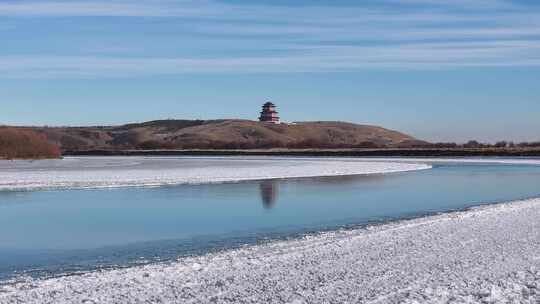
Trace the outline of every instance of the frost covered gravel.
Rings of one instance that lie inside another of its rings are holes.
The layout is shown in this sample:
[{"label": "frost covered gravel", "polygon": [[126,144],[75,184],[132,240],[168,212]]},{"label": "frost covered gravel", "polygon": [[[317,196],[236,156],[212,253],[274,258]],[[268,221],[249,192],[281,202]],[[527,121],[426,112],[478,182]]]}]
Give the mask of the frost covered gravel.
[{"label": "frost covered gravel", "polygon": [[431,168],[430,165],[418,163],[378,162],[359,161],[350,159],[344,160],[317,158],[305,159],[284,158],[246,159],[230,157],[226,158],[203,157],[199,158],[181,157],[70,157],[62,160],[20,161],[0,161],[0,191],[59,189],[109,188],[120,187],[151,186],[228,182],[277,178],[288,178],[388,173],[427,169]]},{"label": "frost covered gravel", "polygon": [[540,303],[540,198],[523,201],[477,208],[468,211],[451,213],[353,230],[330,232],[295,240],[280,241],[196,257],[183,258],[171,264],[157,264],[118,270],[111,270],[45,280],[31,280],[3,287],[0,293],[0,303],[254,303]]}]

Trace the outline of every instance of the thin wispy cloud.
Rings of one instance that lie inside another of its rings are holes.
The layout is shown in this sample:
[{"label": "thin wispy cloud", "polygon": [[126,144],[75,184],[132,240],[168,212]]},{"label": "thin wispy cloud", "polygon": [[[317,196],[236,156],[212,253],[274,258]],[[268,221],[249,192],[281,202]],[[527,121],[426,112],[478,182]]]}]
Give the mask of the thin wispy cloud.
[{"label": "thin wispy cloud", "polygon": [[514,66],[540,66],[540,43],[531,43],[524,41],[509,41],[505,43],[472,44],[456,43],[394,45],[382,49],[376,46],[366,47],[320,47],[312,49],[311,52],[298,55],[254,57],[216,58],[197,59],[175,58],[130,58],[110,57],[28,56],[13,56],[0,59],[0,73],[17,77],[97,77],[105,75],[109,77],[188,73],[258,73],[262,71],[268,73],[299,72],[328,72],[351,71],[365,69],[441,69],[465,67]]},{"label": "thin wispy cloud", "polygon": [[502,0],[382,0],[387,3],[410,5],[427,5],[441,7],[473,8],[492,9],[511,8],[515,8],[518,6],[516,4],[510,1]]},{"label": "thin wispy cloud", "polygon": [[13,2],[8,2],[0,3],[0,15],[9,16],[101,16],[124,16],[128,17],[145,16],[173,16],[194,15],[207,12],[197,10],[196,7],[192,8],[188,6],[168,6],[166,2],[153,4],[135,1],[131,2],[123,1],[116,1],[91,1],[85,2],[77,1],[39,2],[35,1]]},{"label": "thin wispy cloud", "polygon": [[[112,77],[191,73],[260,73],[350,71],[369,69],[445,69],[475,67],[539,66],[540,54],[540,9],[502,0],[441,0],[383,0],[379,5],[317,6],[312,5],[294,6],[255,4],[251,1],[244,4],[212,1],[112,1],[0,2],[0,14],[25,27],[26,31],[20,34],[30,39],[35,35],[27,21],[39,17],[41,26],[50,22],[53,26],[69,17],[70,29],[60,28],[47,34],[59,41],[57,49],[36,46],[30,53],[27,48],[13,46],[0,52],[0,77]],[[100,27],[91,31],[83,31],[89,22],[87,17],[97,18]],[[84,45],[97,45],[96,49],[76,47],[73,42],[83,38],[77,33],[84,33]],[[103,41],[114,41],[115,45]]]}]

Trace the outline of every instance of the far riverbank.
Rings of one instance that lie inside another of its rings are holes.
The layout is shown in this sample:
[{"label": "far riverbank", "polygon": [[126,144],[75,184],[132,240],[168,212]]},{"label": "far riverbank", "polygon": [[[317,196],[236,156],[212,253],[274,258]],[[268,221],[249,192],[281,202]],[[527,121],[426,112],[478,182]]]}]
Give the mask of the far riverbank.
[{"label": "far riverbank", "polygon": [[455,149],[426,149],[413,148],[409,149],[264,149],[242,150],[152,150],[92,150],[64,151],[63,156],[302,156],[363,157],[540,157],[540,148],[475,148],[467,149],[463,148]]}]

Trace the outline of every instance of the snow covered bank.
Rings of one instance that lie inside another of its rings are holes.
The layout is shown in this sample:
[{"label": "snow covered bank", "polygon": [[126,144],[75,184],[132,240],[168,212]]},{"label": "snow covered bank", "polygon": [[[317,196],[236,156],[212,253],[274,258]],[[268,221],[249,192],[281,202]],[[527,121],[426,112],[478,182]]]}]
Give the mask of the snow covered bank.
[{"label": "snow covered bank", "polygon": [[540,297],[540,199],[528,200],[376,226],[364,229],[326,233],[298,240],[282,241],[197,257],[185,258],[170,264],[159,264],[44,280],[33,280],[1,288],[0,303],[243,303],[507,303],[538,303]]},{"label": "snow covered bank", "polygon": [[155,186],[198,183],[211,183],[278,178],[287,178],[387,173],[426,169],[432,167],[426,164],[410,163],[382,162],[365,162],[353,160],[343,160],[275,158],[260,159],[222,158],[158,157],[74,157],[61,160],[31,161],[0,161],[0,190],[74,189],[124,187],[137,186]]},{"label": "snow covered bank", "polygon": [[371,158],[357,158],[357,160],[366,161],[389,162],[412,162],[435,163],[471,163],[494,164],[524,165],[540,165],[540,158],[505,158],[493,157],[473,158],[469,157],[465,158],[426,158],[420,157],[416,158],[412,157],[386,158],[388,157],[382,158],[377,157]]}]

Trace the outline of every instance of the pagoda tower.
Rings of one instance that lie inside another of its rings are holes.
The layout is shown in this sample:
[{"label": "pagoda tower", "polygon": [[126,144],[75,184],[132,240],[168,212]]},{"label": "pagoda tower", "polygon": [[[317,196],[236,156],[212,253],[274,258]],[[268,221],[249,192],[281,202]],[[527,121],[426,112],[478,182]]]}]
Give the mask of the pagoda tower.
[{"label": "pagoda tower", "polygon": [[280,120],[278,116],[278,112],[276,110],[276,106],[271,102],[267,102],[262,106],[262,110],[260,114],[259,121],[264,122],[268,122],[278,124],[280,123]]}]

